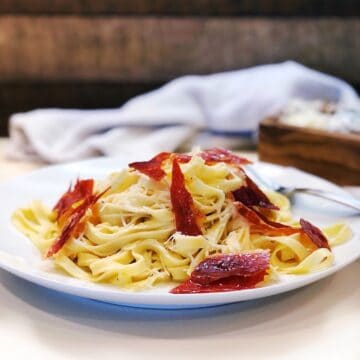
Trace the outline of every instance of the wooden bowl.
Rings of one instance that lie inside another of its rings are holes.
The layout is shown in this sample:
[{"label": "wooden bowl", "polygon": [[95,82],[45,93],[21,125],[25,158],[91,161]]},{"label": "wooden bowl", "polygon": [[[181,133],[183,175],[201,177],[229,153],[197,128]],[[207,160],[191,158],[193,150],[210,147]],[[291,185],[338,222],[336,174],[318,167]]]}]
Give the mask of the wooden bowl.
[{"label": "wooden bowl", "polygon": [[[276,117],[266,119],[261,122],[259,130],[259,156],[260,160],[295,167],[322,177],[341,185],[360,185],[360,135],[356,134],[341,134],[314,129],[291,126],[280,123]],[[307,186],[312,184],[303,184]]]}]

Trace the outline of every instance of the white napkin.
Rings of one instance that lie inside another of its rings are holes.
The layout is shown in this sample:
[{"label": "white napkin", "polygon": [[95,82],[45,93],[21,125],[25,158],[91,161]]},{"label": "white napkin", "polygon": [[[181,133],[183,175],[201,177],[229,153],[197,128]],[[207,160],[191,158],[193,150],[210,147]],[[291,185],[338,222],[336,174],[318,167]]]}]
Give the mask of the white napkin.
[{"label": "white napkin", "polygon": [[8,157],[19,159],[39,159],[50,162],[60,162],[80,159],[96,155],[139,154],[142,159],[158,151],[173,151],[199,131],[207,131],[211,134],[225,136],[249,136],[256,131],[258,123],[267,116],[278,113],[292,98],[315,99],[326,99],[350,107],[359,107],[359,98],[351,86],[341,80],[310,69],[291,61],[278,64],[264,65],[246,69],[203,76],[185,76],[174,80],[158,89],[143,95],[135,97],[119,108],[102,110],[41,109],[12,115],[10,119],[10,146],[8,150]]}]

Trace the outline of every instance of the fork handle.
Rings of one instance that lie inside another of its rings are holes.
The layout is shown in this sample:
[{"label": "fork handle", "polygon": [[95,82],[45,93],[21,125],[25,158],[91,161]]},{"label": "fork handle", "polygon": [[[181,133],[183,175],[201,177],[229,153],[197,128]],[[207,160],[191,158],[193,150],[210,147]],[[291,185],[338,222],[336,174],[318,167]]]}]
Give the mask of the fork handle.
[{"label": "fork handle", "polygon": [[351,196],[341,195],[334,193],[322,190],[317,189],[301,188],[296,188],[295,187],[294,192],[299,192],[304,193],[318,197],[333,201],[360,211],[360,202],[358,199],[354,198]]}]

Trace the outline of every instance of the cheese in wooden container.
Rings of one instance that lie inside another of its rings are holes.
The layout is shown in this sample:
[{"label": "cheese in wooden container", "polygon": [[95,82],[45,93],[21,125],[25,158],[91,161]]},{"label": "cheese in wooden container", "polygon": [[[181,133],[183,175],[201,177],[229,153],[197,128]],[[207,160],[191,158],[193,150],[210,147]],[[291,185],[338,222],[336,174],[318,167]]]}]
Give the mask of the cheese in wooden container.
[{"label": "cheese in wooden container", "polygon": [[[334,104],[322,101],[308,102],[298,100],[290,104],[277,116],[268,118],[262,121],[259,128],[259,154],[260,160],[295,167],[322,177],[341,185],[360,185],[360,111],[356,109],[340,109]],[[303,184],[308,186],[312,184]]]}]

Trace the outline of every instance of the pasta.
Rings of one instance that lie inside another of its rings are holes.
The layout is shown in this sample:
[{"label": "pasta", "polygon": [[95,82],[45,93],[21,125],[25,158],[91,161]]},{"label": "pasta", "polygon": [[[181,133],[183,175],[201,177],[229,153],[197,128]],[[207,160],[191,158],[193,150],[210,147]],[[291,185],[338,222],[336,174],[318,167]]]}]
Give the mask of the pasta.
[{"label": "pasta", "polygon": [[[323,230],[329,246],[316,246],[309,241],[304,241],[305,226],[302,231],[299,222],[292,218],[289,200],[279,193],[262,191],[253,187],[252,183],[241,166],[243,160],[224,150],[214,149],[207,152],[194,152],[188,155],[180,155],[164,153],[151,162],[135,163],[128,168],[112,174],[105,179],[94,182],[90,190],[90,184],[78,182],[74,189],[68,191],[53,210],[39,201],[33,201],[28,207],[16,210],[12,219],[16,227],[30,239],[43,255],[51,257],[55,265],[71,276],[88,281],[109,283],[128,290],[141,290],[162,284],[185,282],[199,264],[206,259],[218,254],[240,254],[244,252],[268,251],[270,264],[263,282],[276,279],[279,274],[306,274],[329,267],[334,260],[331,247],[342,243],[352,235],[350,229],[345,224],[335,224]],[[175,165],[179,176],[184,178],[185,188],[175,188]],[[71,223],[77,213],[78,222],[67,239],[63,232],[70,233]],[[181,223],[181,216],[185,216],[183,224],[192,225],[192,230],[186,231]],[[249,206],[250,196],[256,194],[258,203]],[[258,225],[249,220],[248,215],[257,216]],[[84,196],[89,191],[93,194],[88,203]],[[245,196],[235,193],[240,189],[247,191]],[[62,246],[55,251],[52,247],[57,242]],[[243,202],[240,207],[237,196],[242,196]],[[185,214],[174,213],[177,208]],[[82,191],[83,198],[75,198]],[[79,191],[81,183],[84,189]]]}]

